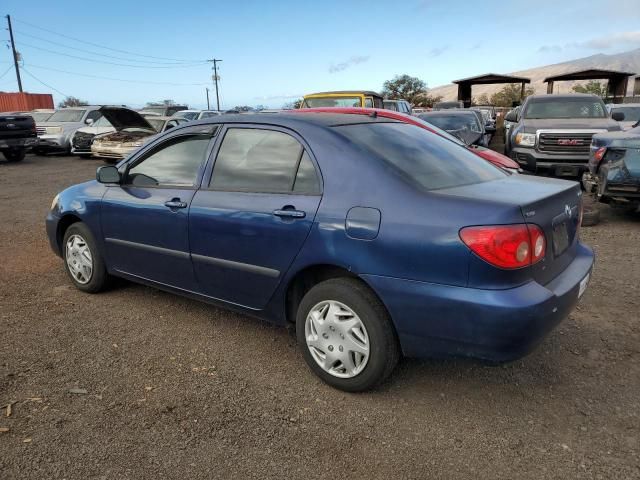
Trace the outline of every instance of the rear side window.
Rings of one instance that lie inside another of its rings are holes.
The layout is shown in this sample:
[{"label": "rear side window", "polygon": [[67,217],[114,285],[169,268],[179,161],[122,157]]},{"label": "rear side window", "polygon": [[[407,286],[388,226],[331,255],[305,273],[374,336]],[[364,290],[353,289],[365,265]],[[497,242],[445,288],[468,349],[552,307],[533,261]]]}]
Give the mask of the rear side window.
[{"label": "rear side window", "polygon": [[370,156],[379,158],[390,166],[409,182],[427,190],[433,190],[489,181],[503,178],[506,174],[471,152],[466,148],[414,125],[399,123],[377,123],[344,125],[334,128],[366,152]]},{"label": "rear side window", "polygon": [[210,187],[221,190],[259,192],[293,192],[315,194],[319,193],[319,181],[314,165],[300,143],[293,136],[278,131],[259,129],[229,128],[224,138],[215,162]]}]

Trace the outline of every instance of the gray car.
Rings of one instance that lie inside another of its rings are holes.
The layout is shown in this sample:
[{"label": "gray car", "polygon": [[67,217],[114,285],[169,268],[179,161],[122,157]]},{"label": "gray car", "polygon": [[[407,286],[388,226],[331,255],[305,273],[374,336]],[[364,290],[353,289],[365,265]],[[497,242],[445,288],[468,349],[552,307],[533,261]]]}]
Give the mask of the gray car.
[{"label": "gray car", "polygon": [[594,94],[564,94],[531,95],[527,98],[517,113],[512,111],[504,119],[513,123],[509,133],[508,154],[524,169],[533,172],[556,176],[577,178],[588,169],[589,154],[592,137],[598,133],[621,130],[620,125],[609,116],[601,98]]},{"label": "gray car", "polygon": [[82,106],[78,107],[63,108],[58,110],[49,117],[47,121],[36,123],[36,129],[38,136],[38,143],[33,149],[35,153],[42,154],[53,152],[62,153],[69,153],[71,150],[71,139],[76,131],[80,128],[91,125],[103,115],[99,112],[100,106]]}]

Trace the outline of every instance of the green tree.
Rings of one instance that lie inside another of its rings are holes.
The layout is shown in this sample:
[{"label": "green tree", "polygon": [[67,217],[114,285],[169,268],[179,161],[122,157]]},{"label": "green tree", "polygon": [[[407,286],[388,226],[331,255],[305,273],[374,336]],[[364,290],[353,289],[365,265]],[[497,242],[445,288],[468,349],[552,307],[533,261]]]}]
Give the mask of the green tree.
[{"label": "green tree", "polygon": [[491,95],[489,104],[501,107],[512,107],[514,103],[520,103],[525,98],[536,93],[532,87],[525,87],[524,98],[521,98],[521,84],[507,84],[499,91]]},{"label": "green tree", "polygon": [[475,105],[491,105],[490,100],[487,94],[485,93],[484,93],[479,96],[480,97],[474,98],[472,103]]},{"label": "green tree", "polygon": [[74,107],[88,105],[88,102],[72,96],[67,96],[64,101],[60,102],[59,102],[58,106],[59,108],[70,107]]},{"label": "green tree", "polygon": [[590,80],[585,84],[582,85],[578,84],[573,86],[572,89],[574,92],[579,93],[594,94],[603,98],[607,97],[607,86],[599,81]]},{"label": "green tree", "polygon": [[439,102],[444,98],[440,95],[432,95],[428,93],[424,93],[416,96],[414,102],[411,104],[416,107],[433,107],[435,103]]},{"label": "green tree", "polygon": [[286,104],[282,107],[285,109],[298,109],[301,107],[303,100],[301,98],[294,101],[285,103]]},{"label": "green tree", "polygon": [[401,99],[406,100],[413,105],[416,105],[419,96],[428,94],[427,83],[416,77],[412,77],[405,74],[396,76],[391,80],[384,81],[382,93],[384,98],[396,100]]}]

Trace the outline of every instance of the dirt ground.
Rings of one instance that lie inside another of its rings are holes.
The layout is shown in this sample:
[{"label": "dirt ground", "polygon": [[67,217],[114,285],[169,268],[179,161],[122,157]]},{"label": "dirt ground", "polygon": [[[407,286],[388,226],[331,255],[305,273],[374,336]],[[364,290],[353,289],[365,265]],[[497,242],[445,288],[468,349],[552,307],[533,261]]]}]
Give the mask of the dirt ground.
[{"label": "dirt ground", "polygon": [[49,250],[43,220],[54,194],[67,186],[93,177],[98,161],[72,158],[28,156],[21,164],[0,164],[0,407],[12,403],[10,417],[5,406],[0,411],[0,479],[14,479],[406,478],[628,479],[640,477],[640,215],[604,208],[601,225],[583,230],[582,237],[598,254],[592,282],[576,311],[528,358],[503,366],[488,366],[470,361],[402,361],[391,380],[373,393],[347,395],[322,384],[307,368],[289,332],[233,313],[125,281],[107,293],[89,296],[74,289],[64,273],[62,261]]}]

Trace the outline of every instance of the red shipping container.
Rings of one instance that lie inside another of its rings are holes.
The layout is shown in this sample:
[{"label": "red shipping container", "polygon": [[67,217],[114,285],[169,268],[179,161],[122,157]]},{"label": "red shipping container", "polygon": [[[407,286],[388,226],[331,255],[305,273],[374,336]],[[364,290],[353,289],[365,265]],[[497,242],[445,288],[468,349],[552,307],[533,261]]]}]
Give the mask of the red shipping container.
[{"label": "red shipping container", "polygon": [[36,109],[54,109],[54,104],[52,94],[35,94],[23,92],[24,93],[16,93],[0,92],[0,112],[29,111]]}]

